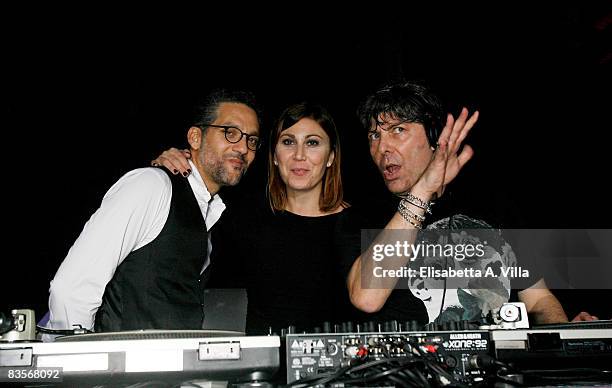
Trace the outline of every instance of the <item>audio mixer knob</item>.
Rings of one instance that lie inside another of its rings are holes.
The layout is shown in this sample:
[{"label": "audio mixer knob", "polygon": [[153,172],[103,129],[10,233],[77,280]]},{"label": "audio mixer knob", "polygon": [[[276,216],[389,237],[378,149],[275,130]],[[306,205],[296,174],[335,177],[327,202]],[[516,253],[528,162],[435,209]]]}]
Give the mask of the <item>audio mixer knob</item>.
[{"label": "audio mixer knob", "polygon": [[366,324],[366,331],[369,332],[374,332],[376,331],[376,327],[374,322],[372,321],[368,321]]},{"label": "audio mixer knob", "polygon": [[326,321],[324,322],[323,323],[323,333],[331,333],[331,326],[330,322]]},{"label": "audio mixer knob", "polygon": [[383,327],[383,331],[386,332],[392,332],[397,331],[396,322],[394,321],[385,321]]}]

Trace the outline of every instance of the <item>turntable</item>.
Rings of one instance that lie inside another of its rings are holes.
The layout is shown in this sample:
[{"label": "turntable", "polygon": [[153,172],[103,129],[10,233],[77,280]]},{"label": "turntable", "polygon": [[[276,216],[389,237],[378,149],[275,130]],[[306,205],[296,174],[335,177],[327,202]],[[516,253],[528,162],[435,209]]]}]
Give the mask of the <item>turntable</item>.
[{"label": "turntable", "polygon": [[231,331],[225,330],[136,330],[132,331],[108,332],[83,334],[77,335],[61,336],[56,338],[55,342],[93,341],[107,341],[130,340],[165,339],[205,338],[216,337],[230,337],[245,336],[244,332]]},{"label": "turntable", "polygon": [[241,382],[263,381],[270,380],[278,370],[280,340],[278,336],[246,336],[243,332],[212,330],[141,330],[121,332],[84,334],[60,337],[54,342],[0,343],[0,376],[6,376],[8,371],[18,368],[42,369],[47,368],[62,368],[63,384],[82,386],[87,385],[130,383],[148,381],[159,381],[174,383],[195,379],[214,381]]}]

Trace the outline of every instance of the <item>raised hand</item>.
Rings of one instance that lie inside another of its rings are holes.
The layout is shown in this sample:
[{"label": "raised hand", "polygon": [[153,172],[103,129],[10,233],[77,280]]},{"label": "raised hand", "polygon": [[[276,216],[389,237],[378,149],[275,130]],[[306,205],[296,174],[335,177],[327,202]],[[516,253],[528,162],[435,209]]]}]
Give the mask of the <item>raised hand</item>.
[{"label": "raised hand", "polygon": [[187,160],[191,158],[191,152],[187,149],[181,150],[174,147],[164,151],[155,159],[151,162],[151,166],[162,166],[166,168],[171,171],[175,175],[179,173],[185,177],[187,177],[191,172],[191,168]]},{"label": "raised hand", "polygon": [[424,191],[431,194],[443,192],[445,186],[451,182],[458,174],[463,167],[473,156],[473,150],[469,145],[465,145],[459,153],[460,146],[478,119],[479,113],[477,110],[468,120],[468,110],[464,107],[456,121],[451,114],[448,114],[446,124],[438,139],[438,146],[433,155],[431,161],[415,185],[419,188],[419,191]]}]

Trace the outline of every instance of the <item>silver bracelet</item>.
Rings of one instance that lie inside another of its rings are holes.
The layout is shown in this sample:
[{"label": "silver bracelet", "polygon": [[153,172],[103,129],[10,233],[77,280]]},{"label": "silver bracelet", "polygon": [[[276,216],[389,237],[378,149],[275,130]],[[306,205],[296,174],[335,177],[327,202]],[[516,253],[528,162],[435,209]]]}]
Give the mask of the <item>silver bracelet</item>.
[{"label": "silver bracelet", "polygon": [[427,213],[432,214],[431,207],[434,203],[431,201],[425,201],[415,196],[409,192],[407,193],[399,196],[403,199],[415,206],[425,210]]},{"label": "silver bracelet", "polygon": [[421,223],[425,221],[426,217],[422,215],[415,213],[406,206],[406,203],[411,203],[406,200],[402,199],[399,204],[399,208],[401,208],[405,210],[410,217],[416,221]]},{"label": "silver bracelet", "polygon": [[402,217],[403,218],[413,226],[418,229],[422,229],[422,226],[419,221],[416,220],[412,218],[412,216],[406,211],[410,211],[407,208],[403,207],[399,206],[401,207],[398,207],[398,211]]}]

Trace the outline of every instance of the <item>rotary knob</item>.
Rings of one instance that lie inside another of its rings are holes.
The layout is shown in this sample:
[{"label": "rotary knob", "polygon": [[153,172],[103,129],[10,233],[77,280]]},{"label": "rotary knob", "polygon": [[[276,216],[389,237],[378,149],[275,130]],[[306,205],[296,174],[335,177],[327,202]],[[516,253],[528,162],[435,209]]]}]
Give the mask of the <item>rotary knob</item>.
[{"label": "rotary knob", "polygon": [[502,320],[506,322],[514,322],[520,319],[520,311],[518,307],[514,305],[510,304],[504,304],[500,309],[499,314]]}]

